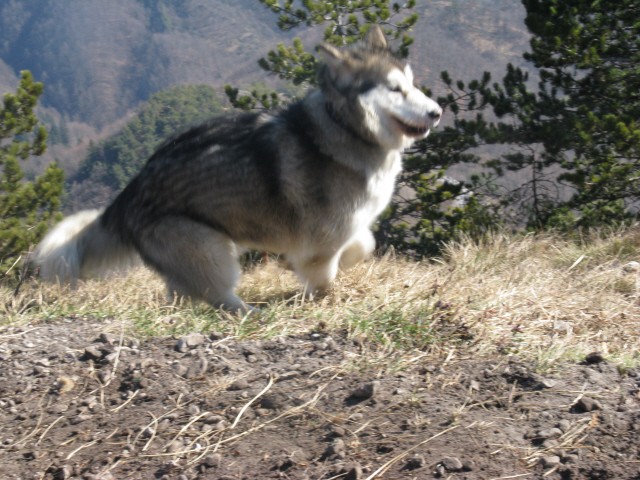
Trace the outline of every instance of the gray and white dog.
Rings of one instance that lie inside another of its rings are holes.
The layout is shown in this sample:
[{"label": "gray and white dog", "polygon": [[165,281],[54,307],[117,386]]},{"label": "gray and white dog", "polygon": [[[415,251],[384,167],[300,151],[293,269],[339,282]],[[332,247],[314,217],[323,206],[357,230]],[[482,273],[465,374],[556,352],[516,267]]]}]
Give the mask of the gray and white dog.
[{"label": "gray and white dog", "polygon": [[318,47],[324,61],[319,71],[319,88],[278,114],[250,113],[223,115],[163,143],[131,182],[104,211],[84,211],[68,217],[55,227],[38,246],[34,256],[43,279],[73,283],[79,278],[104,275],[107,271],[123,267],[139,257],[163,277],[171,294],[185,295],[234,311],[250,308],[234,293],[240,275],[239,252],[248,249],[283,254],[310,294],[328,288],[340,268],[348,268],[373,253],[375,243],[370,227],[390,201],[401,165],[401,152],[437,124],[443,110],[414,85],[411,67],[391,53],[382,30],[375,25],[361,43],[341,50],[325,44]]}]

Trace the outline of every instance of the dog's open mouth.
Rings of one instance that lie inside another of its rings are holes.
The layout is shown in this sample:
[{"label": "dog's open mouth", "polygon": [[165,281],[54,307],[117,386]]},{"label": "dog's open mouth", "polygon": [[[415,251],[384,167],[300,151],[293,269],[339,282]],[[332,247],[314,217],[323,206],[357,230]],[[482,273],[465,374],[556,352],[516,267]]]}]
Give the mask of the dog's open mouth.
[{"label": "dog's open mouth", "polygon": [[396,117],[393,117],[396,122],[405,135],[413,137],[424,137],[428,133],[429,129],[427,125],[419,126],[412,125],[404,122]]}]

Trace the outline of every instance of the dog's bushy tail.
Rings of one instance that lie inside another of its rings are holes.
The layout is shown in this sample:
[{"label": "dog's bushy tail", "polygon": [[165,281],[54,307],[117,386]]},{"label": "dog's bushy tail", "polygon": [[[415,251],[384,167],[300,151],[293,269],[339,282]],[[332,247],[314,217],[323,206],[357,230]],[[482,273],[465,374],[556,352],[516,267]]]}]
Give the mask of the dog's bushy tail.
[{"label": "dog's bushy tail", "polygon": [[137,263],[139,259],[135,249],[130,245],[125,245],[117,234],[107,231],[100,220],[102,211],[98,210],[88,210],[79,212],[64,219],[49,232],[36,248],[31,261],[39,268],[41,277],[47,281],[75,284],[79,278],[101,278],[111,272],[125,269]]}]

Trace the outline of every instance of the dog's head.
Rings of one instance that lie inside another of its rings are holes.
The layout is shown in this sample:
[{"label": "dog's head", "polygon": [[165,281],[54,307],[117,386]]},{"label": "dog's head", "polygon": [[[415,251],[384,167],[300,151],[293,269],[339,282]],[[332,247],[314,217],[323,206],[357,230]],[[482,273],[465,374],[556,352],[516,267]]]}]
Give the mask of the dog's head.
[{"label": "dog's head", "polygon": [[367,140],[389,148],[397,149],[409,147],[415,140],[426,137],[432,128],[438,124],[442,111],[441,107],[415,86],[411,67],[404,61],[394,56],[380,27],[374,24],[363,41],[350,48],[339,49],[327,44],[320,45],[318,49],[324,57],[324,64],[320,71],[319,78],[320,85],[325,93],[329,107],[336,112],[335,116]]}]

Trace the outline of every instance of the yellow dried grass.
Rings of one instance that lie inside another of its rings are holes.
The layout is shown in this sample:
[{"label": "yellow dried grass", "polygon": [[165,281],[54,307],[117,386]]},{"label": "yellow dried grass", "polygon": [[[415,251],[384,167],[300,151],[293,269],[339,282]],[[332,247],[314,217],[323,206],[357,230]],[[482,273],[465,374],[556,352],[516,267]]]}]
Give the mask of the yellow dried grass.
[{"label": "yellow dried grass", "polygon": [[354,337],[369,338],[386,357],[390,351],[415,358],[415,350],[451,356],[494,355],[514,355],[534,361],[541,368],[551,368],[559,361],[578,358],[596,349],[623,367],[640,364],[640,311],[639,298],[640,272],[628,272],[623,267],[628,261],[640,259],[640,230],[634,229],[597,235],[582,242],[564,240],[550,235],[515,236],[495,234],[479,242],[465,240],[447,246],[442,258],[417,263],[391,254],[369,261],[339,275],[332,290],[322,298],[311,301],[304,300],[295,276],[271,261],[251,268],[243,277],[239,290],[241,297],[261,307],[262,312],[241,318],[186,301],[174,305],[167,302],[162,283],[153,273],[141,268],[123,277],[84,282],[77,290],[34,282],[25,284],[17,296],[7,288],[0,288],[0,339],[3,325],[32,324],[66,316],[100,318],[111,317],[125,320],[132,334],[169,335],[192,330],[216,330],[239,337],[264,337],[301,333],[316,329],[345,332]]}]

